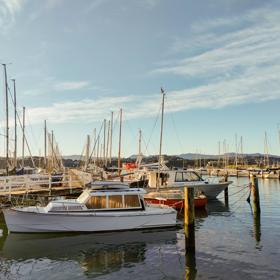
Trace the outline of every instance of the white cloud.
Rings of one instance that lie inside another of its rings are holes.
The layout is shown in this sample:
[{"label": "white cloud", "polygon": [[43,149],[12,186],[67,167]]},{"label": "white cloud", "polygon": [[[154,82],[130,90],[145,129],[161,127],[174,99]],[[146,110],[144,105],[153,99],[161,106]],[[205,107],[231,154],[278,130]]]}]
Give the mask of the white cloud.
[{"label": "white cloud", "polygon": [[17,14],[20,12],[25,1],[23,0],[0,0],[0,32],[4,32],[3,33],[7,32],[10,28],[15,22]]},{"label": "white cloud", "polygon": [[280,68],[280,10],[265,7],[267,8],[255,10],[238,17],[230,18],[221,18],[196,24],[193,29],[195,31],[189,40],[181,39],[177,39],[172,48],[176,54],[180,53],[182,58],[176,61],[167,62],[154,71],[153,74],[171,74],[184,77],[190,80],[195,78],[200,80],[200,84],[196,87],[174,92],[173,106],[179,110],[201,107],[215,108],[239,104],[262,101],[280,99],[280,81],[278,75]]},{"label": "white cloud", "polygon": [[71,90],[76,90],[83,89],[87,88],[90,84],[90,82],[88,81],[70,81],[66,82],[61,82],[54,85],[54,89],[58,91]]},{"label": "white cloud", "polygon": [[50,94],[54,92],[61,91],[67,91],[90,90],[94,90],[100,92],[104,92],[108,90],[101,87],[96,86],[92,86],[90,81],[61,81],[59,82],[54,79],[56,78],[50,77],[43,77],[39,74],[37,79],[39,80],[38,84],[33,88],[29,88],[29,89],[23,91],[23,94],[27,96],[36,96]]},{"label": "white cloud", "polygon": [[124,97],[107,97],[94,100],[92,99],[84,99],[77,102],[72,101],[57,103],[55,103],[50,106],[29,108],[28,111],[29,117],[32,123],[41,123],[45,118],[51,123],[59,123],[80,122],[89,123],[102,120],[106,114],[110,114],[110,110],[111,111],[117,110],[122,107],[126,104],[130,104],[134,99],[133,97],[128,96]]}]

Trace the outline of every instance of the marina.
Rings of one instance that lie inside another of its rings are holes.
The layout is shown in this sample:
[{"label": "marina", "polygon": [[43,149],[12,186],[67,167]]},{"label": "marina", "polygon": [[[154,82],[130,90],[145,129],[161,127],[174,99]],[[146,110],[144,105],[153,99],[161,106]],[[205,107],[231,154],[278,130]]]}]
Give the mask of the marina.
[{"label": "marina", "polygon": [[[260,220],[257,224],[252,214],[252,209],[246,201],[248,194],[248,187],[235,196],[237,187],[229,187],[229,205],[225,206],[223,194],[216,200],[207,204],[207,211],[196,211],[195,228],[195,254],[186,255],[184,228],[128,232],[93,234],[31,234],[8,234],[2,215],[1,222],[2,235],[0,239],[1,275],[8,279],[12,278],[29,279],[44,279],[44,274],[48,273],[50,279],[59,279],[73,276],[77,279],[99,278],[104,279],[142,279],[143,275],[148,275],[152,279],[195,279],[186,277],[186,271],[198,279],[207,279],[211,278],[224,279],[230,274],[232,279],[277,279],[280,272],[278,262],[280,252],[275,240],[279,239],[280,225],[278,203],[280,196],[280,184],[278,180],[269,180],[259,179],[260,202],[261,210]],[[248,185],[248,178],[232,178],[233,186]]]},{"label": "marina", "polygon": [[71,0],[0,0],[0,253],[0,280],[89,280],[132,280],[210,280],[253,280],[280,279],[280,121],[277,114],[280,104],[280,51],[280,2],[276,0],[234,1],[198,0],[194,1],[132,0],[128,1],[96,0],[81,1]]}]

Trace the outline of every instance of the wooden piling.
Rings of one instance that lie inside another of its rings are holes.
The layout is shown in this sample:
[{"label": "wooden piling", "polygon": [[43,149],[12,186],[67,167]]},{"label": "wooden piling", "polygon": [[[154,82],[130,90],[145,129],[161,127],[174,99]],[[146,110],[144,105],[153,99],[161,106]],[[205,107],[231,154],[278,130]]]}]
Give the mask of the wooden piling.
[{"label": "wooden piling", "polygon": [[254,174],[251,178],[251,188],[253,200],[253,211],[255,212],[259,212],[261,211],[260,207],[259,192],[258,183],[258,179]]},{"label": "wooden piling", "polygon": [[194,225],[194,190],[193,188],[185,187],[184,190],[184,223],[189,226]]},{"label": "wooden piling", "polygon": [[258,183],[258,179],[255,174],[251,178],[251,189],[253,200],[253,209],[254,227],[254,234],[257,245],[260,241],[261,237],[261,217],[260,213],[261,213],[260,205],[259,192]]},{"label": "wooden piling", "polygon": [[[229,202],[228,195],[228,188],[227,186],[224,190],[224,196],[225,204],[227,207]],[[225,182],[228,182],[228,172],[226,173],[224,178]]]},{"label": "wooden piling", "polygon": [[194,250],[195,248],[195,235],[194,230],[195,222],[194,201],[194,189],[192,188],[185,187],[184,190],[184,225],[185,235],[186,245],[186,249],[190,249]]},{"label": "wooden piling", "polygon": [[184,190],[184,221],[185,243],[185,254],[186,260],[185,275],[185,279],[191,280],[195,279],[196,275],[196,269],[195,246],[195,221],[194,198],[194,189],[192,188],[185,187]]}]

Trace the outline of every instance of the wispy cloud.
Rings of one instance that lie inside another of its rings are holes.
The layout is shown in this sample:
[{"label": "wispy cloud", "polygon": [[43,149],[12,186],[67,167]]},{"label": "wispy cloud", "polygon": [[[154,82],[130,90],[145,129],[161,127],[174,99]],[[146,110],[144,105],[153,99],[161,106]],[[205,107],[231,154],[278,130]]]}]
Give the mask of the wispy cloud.
[{"label": "wispy cloud", "polygon": [[174,98],[174,102],[180,107],[200,106],[214,108],[236,104],[265,101],[275,99],[280,99],[280,81],[277,74],[280,70],[280,11],[276,9],[267,7],[251,11],[238,17],[228,18],[220,18],[210,21],[196,23],[193,27],[193,33],[190,39],[177,39],[172,48],[176,55],[180,54],[181,58],[176,61],[168,62],[164,65],[153,71],[153,74],[170,74],[184,77],[190,80],[196,78],[200,80],[200,85],[193,88],[187,88],[176,92],[177,97],[182,96],[184,98]]},{"label": "wispy cloud", "polygon": [[23,0],[0,0],[0,32],[4,33],[8,31],[13,24],[14,24],[16,19],[16,15],[20,12],[25,1]]},{"label": "wispy cloud", "polygon": [[102,87],[92,86],[90,81],[63,81],[59,82],[57,81],[52,77],[44,77],[46,78],[42,78],[40,82],[36,85],[36,87],[28,89],[24,91],[23,90],[23,95],[30,96],[37,96],[49,94],[53,92],[62,91],[70,91],[87,90],[91,90],[102,91]]},{"label": "wispy cloud", "polygon": [[106,114],[106,111],[108,115],[112,111],[117,110],[122,107],[134,101],[134,97],[127,96],[125,97],[107,97],[94,100],[92,99],[84,99],[77,102],[71,101],[67,102],[55,103],[51,106],[30,108],[28,110],[28,114],[30,119],[32,123],[39,123],[46,119],[51,123],[75,123],[80,122],[89,123],[102,120]]},{"label": "wispy cloud", "polygon": [[54,85],[54,89],[58,91],[71,90],[77,90],[87,88],[90,84],[90,82],[88,81],[70,81],[68,82],[61,82]]}]

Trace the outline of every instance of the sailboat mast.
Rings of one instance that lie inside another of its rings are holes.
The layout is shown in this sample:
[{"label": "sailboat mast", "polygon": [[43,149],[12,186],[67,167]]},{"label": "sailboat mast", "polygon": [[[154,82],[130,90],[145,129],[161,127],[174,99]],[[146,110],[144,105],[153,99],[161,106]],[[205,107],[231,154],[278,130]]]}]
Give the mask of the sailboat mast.
[{"label": "sailboat mast", "polygon": [[107,135],[106,150],[106,167],[107,165],[108,159],[109,157],[108,152],[109,154],[109,150],[110,136],[110,131],[111,123],[109,119],[108,121]]},{"label": "sailboat mast", "polygon": [[159,168],[160,170],[160,165],[162,153],[162,144],[163,128],[164,112],[165,95],[165,93],[163,89],[164,88],[161,88],[162,98],[161,119],[161,124],[160,137],[160,141],[159,158]]},{"label": "sailboat mast", "polygon": [[120,116],[119,131],[119,140],[118,155],[118,174],[120,177],[121,171],[121,141],[122,125],[122,109],[120,109]]},{"label": "sailboat mast", "polygon": [[47,127],[46,120],[44,120],[44,166],[46,170],[47,168]]},{"label": "sailboat mast", "polygon": [[106,119],[104,119],[104,127],[103,127],[104,129],[103,134],[104,132],[103,139],[103,165],[107,166],[106,165]]},{"label": "sailboat mast", "polygon": [[87,135],[86,148],[85,163],[85,170],[86,170],[89,163],[89,159],[90,147],[90,135]]},{"label": "sailboat mast", "polygon": [[25,146],[25,107],[23,107],[23,115],[22,130],[22,135],[23,133],[22,140],[22,168],[24,168],[24,162]]},{"label": "sailboat mast", "polygon": [[111,125],[110,140],[110,152],[109,161],[111,165],[112,159],[112,144],[113,130],[113,112],[111,112]]},{"label": "sailboat mast", "polygon": [[17,166],[17,107],[16,90],[16,86],[15,79],[12,79],[13,83],[14,95],[14,130],[15,138],[14,155],[14,167],[16,170]]},{"label": "sailboat mast", "polygon": [[141,129],[139,129],[139,141],[138,145],[139,143],[138,150],[138,154],[140,157],[141,153],[141,147],[142,133]]},{"label": "sailboat mast", "polygon": [[6,174],[9,175],[8,172],[9,174],[9,119],[8,102],[8,90],[7,77],[6,64],[2,64],[4,68],[4,73],[5,91],[5,98],[6,122],[6,157]]},{"label": "sailboat mast", "polygon": [[96,164],[96,149],[97,143],[96,132],[96,128],[94,128],[94,148],[93,153],[94,163],[94,167]]},{"label": "sailboat mast", "polygon": [[237,138],[237,134],[235,134],[235,146],[236,150],[235,155],[235,164],[237,170],[238,164],[238,149]]}]

